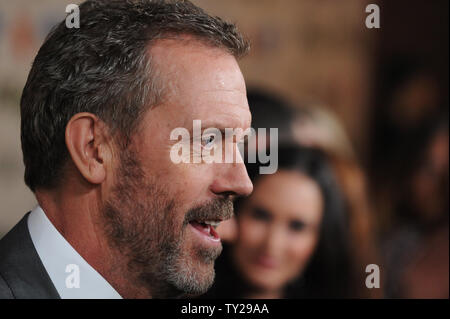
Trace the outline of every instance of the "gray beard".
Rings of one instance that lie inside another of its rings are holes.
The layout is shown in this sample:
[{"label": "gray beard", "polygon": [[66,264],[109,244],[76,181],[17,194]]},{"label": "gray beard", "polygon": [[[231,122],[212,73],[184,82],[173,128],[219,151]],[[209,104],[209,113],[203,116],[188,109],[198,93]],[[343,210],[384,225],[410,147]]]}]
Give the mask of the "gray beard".
[{"label": "gray beard", "polygon": [[[204,205],[199,206],[187,212],[183,221],[178,221],[176,212],[179,210],[174,199],[165,191],[169,188],[159,185],[163,179],[146,177],[137,161],[137,156],[128,150],[122,154],[122,159],[116,184],[109,199],[105,203],[103,209],[104,229],[111,245],[126,262],[126,273],[122,275],[135,285],[145,288],[153,298],[167,298],[182,297],[188,295],[199,295],[205,293],[213,284],[215,275],[214,268],[214,261],[221,254],[222,247],[207,249],[198,248],[191,252],[183,249],[185,231],[193,217],[221,216],[227,218],[231,217],[233,209],[231,199],[219,199]],[[211,265],[206,273],[198,271],[201,263]]]}]

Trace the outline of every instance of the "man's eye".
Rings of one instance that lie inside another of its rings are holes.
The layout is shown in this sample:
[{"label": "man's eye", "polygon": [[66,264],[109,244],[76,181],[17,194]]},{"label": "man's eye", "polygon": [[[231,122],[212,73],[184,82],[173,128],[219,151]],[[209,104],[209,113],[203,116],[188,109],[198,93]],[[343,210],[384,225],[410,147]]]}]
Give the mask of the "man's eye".
[{"label": "man's eye", "polygon": [[216,137],[214,134],[210,134],[212,135],[204,136],[202,139],[202,147],[207,148],[207,149],[212,147],[214,144]]}]

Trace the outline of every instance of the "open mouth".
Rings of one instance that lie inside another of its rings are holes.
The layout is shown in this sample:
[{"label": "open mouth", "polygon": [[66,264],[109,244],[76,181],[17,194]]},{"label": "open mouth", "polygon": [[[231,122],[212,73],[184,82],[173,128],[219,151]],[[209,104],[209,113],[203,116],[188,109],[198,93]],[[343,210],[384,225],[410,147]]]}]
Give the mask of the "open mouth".
[{"label": "open mouth", "polygon": [[194,228],[211,240],[216,241],[220,241],[220,237],[216,231],[216,229],[220,223],[220,221],[212,220],[198,221],[200,220],[193,220],[188,223]]}]

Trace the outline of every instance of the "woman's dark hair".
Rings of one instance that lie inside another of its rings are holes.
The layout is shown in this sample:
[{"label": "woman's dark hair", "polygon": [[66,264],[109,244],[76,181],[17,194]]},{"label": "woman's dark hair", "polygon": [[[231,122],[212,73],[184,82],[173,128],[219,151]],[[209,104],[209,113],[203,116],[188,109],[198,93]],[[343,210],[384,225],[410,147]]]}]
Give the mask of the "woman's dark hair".
[{"label": "woman's dark hair", "polygon": [[256,129],[261,128],[278,128],[278,135],[279,143],[286,144],[292,143],[293,141],[292,131],[290,125],[286,125],[286,123],[290,123],[294,117],[294,106],[282,96],[273,92],[269,92],[265,89],[254,87],[247,88],[247,97],[252,117],[252,127]]},{"label": "woman's dark hair", "polygon": [[[333,173],[324,154],[318,150],[293,146],[287,146],[279,148],[279,158],[278,169],[301,172],[312,179],[319,185],[324,201],[324,208],[318,245],[307,266],[299,278],[285,286],[284,298],[342,298],[355,297],[351,290],[353,286],[350,272],[351,266],[351,261],[349,248],[348,223],[342,198]],[[232,260],[228,245],[224,245],[224,252],[216,262],[217,275],[215,284],[206,297],[232,297],[243,296],[251,289],[238,272]],[[256,189],[260,177],[258,164],[247,164],[248,171]],[[242,198],[235,203],[235,210],[237,218],[239,218],[239,209],[246,199]]]}]

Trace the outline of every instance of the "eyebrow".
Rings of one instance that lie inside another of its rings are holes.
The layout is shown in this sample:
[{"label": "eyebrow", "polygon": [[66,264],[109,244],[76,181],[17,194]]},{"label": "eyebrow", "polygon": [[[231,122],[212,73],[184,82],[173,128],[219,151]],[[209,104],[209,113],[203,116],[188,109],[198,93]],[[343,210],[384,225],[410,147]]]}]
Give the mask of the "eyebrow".
[{"label": "eyebrow", "polygon": [[[225,138],[225,129],[221,129],[217,128],[220,132],[222,136],[222,138]],[[187,131],[189,131],[191,137],[191,141],[194,137],[195,136],[191,133],[193,133],[193,129],[191,128]],[[203,134],[205,130],[212,127],[208,127],[204,128],[202,126],[202,130],[201,134]]]},{"label": "eyebrow", "polygon": [[[304,224],[305,227],[320,227],[320,222],[318,226],[316,223],[310,221],[303,218],[295,217],[289,217],[289,223],[294,222],[298,222]],[[249,208],[254,211],[258,210],[265,213],[271,217],[271,218],[277,214],[273,212],[269,209],[267,209],[257,204],[249,204]]]},{"label": "eyebrow", "polygon": [[[223,123],[220,123],[216,121],[205,121],[205,123],[202,119],[201,126],[201,132],[203,133],[206,129],[215,128],[219,130],[223,136],[224,138],[225,136],[225,129],[227,128],[234,129],[232,130],[241,128],[244,133],[246,129],[240,126],[236,126],[232,127],[224,126]],[[187,128],[186,128],[191,135],[192,137],[193,131],[193,126],[191,125]],[[247,127],[250,128],[250,127],[251,126]]]},{"label": "eyebrow", "polygon": [[238,124],[240,125],[224,126],[224,124],[223,123],[215,121],[207,121],[209,120],[204,121],[202,120],[201,126],[202,124],[202,129],[211,128],[216,128],[222,131],[222,130],[225,131],[225,128],[230,128],[234,129],[236,128],[240,128],[244,129],[244,127],[245,126],[239,124],[243,124],[244,123],[235,123],[233,124]]}]

